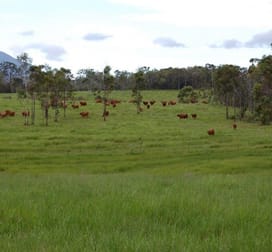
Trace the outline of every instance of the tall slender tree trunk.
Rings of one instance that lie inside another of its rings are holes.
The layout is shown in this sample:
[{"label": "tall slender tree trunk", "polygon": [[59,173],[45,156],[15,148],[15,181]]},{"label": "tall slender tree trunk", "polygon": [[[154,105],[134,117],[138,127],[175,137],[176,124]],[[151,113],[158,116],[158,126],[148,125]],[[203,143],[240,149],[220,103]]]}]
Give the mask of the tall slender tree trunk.
[{"label": "tall slender tree trunk", "polygon": [[47,103],[45,106],[45,125],[48,126],[48,122],[49,112],[49,106]]},{"label": "tall slender tree trunk", "polygon": [[64,89],[64,98],[63,102],[64,114],[64,118],[66,118],[66,92]]},{"label": "tall slender tree trunk", "polygon": [[228,96],[226,96],[225,100],[225,104],[226,112],[225,110],[226,115],[226,119],[229,119],[229,107],[228,100]]},{"label": "tall slender tree trunk", "polygon": [[32,98],[31,114],[31,124],[34,125],[35,123],[35,105],[36,101],[35,103],[36,98],[35,100],[35,95],[33,95]]}]

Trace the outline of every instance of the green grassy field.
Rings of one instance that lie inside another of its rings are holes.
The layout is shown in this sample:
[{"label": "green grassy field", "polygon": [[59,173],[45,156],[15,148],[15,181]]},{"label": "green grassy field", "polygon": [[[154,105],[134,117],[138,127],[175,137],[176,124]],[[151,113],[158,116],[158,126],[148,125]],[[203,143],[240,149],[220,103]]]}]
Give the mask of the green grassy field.
[{"label": "green grassy field", "polygon": [[[115,108],[109,108],[110,116],[105,123],[102,117],[102,105],[95,103],[92,94],[80,93],[88,102],[88,106],[73,111],[69,106],[65,119],[61,111],[58,123],[53,122],[52,111],[48,127],[45,126],[38,106],[36,126],[24,126],[24,119],[21,115],[24,106],[14,96],[8,100],[6,94],[0,94],[0,111],[7,109],[16,110],[16,117],[0,118],[0,251],[272,251],[272,207],[271,184],[272,155],[271,126],[261,126],[255,123],[238,122],[238,130],[232,130],[232,121],[225,120],[223,107],[204,104],[180,104],[164,107],[158,101],[176,99],[177,91],[143,91],[144,100],[155,99],[157,103],[137,116],[135,106],[129,102],[130,92],[112,92],[112,98],[121,99],[122,103]],[[176,115],[181,112],[197,113],[197,119],[180,120]],[[85,119],[79,117],[79,111],[89,111],[92,115]],[[215,129],[215,136],[208,136],[207,130],[211,127]]]}]

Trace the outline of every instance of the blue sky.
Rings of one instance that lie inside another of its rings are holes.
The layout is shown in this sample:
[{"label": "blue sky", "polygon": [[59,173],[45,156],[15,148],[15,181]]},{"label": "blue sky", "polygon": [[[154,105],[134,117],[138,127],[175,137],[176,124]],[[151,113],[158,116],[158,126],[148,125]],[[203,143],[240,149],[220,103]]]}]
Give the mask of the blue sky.
[{"label": "blue sky", "polygon": [[33,60],[33,64],[48,64],[52,67],[65,67],[71,69],[74,73],[83,68],[92,68],[96,70],[102,70],[105,65],[110,65],[113,69],[133,71],[142,66],[159,69],[169,67],[185,67],[198,65],[203,66],[207,63],[216,65],[225,64],[235,64],[245,67],[249,65],[250,58],[256,58],[272,53],[270,46],[272,42],[272,0],[167,0],[79,0],[75,1],[53,0],[42,1],[32,0],[0,0],[1,7],[0,14],[0,50],[5,52],[15,57],[26,51]]}]

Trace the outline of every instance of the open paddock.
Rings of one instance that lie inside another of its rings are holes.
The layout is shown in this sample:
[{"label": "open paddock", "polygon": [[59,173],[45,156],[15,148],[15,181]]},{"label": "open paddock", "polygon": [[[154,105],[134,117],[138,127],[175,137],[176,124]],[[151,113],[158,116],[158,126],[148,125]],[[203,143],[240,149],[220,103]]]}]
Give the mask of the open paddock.
[{"label": "open paddock", "polygon": [[[160,101],[176,100],[178,91],[142,91],[144,101],[157,100],[151,107],[138,114],[134,103],[129,103],[131,92],[125,91],[113,91],[111,98],[122,101],[114,108],[108,105],[109,115],[106,121],[102,120],[103,104],[96,102],[91,93],[75,94],[82,97],[87,103],[85,107],[74,110],[71,106],[72,101],[67,101],[66,118],[61,108],[58,122],[54,122],[53,108],[49,108],[49,126],[45,126],[41,108],[37,102],[36,120],[35,125],[26,126],[22,112],[27,110],[27,104],[17,100],[16,95],[11,95],[11,99],[3,99],[7,94],[0,94],[0,111],[15,111],[15,116],[0,118],[0,251],[259,251],[269,251],[272,246],[271,230],[272,226],[271,207],[272,127],[251,123],[236,121],[237,129],[233,130],[233,121],[224,119],[224,108],[218,105],[205,104],[201,102],[171,106],[162,106]],[[190,116],[185,120],[181,120],[176,116],[180,113],[197,114],[196,120]],[[83,119],[78,114],[83,111],[89,111],[91,116]],[[209,137],[207,131],[214,127],[216,134]]]}]

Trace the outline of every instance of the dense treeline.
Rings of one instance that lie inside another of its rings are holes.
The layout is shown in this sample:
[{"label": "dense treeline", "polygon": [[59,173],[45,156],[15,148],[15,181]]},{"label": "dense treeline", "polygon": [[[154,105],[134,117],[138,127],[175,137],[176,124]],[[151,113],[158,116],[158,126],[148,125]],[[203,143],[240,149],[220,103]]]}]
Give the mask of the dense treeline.
[{"label": "dense treeline", "polygon": [[[217,66],[210,64],[203,66],[198,66],[183,68],[150,69],[149,67],[142,67],[138,69],[136,73],[116,70],[113,75],[110,72],[111,68],[106,65],[104,71],[100,72],[93,69],[81,69],[76,76],[72,76],[71,71],[63,68],[59,69],[53,69],[49,66],[36,66],[32,65],[32,61],[26,53],[17,57],[19,65],[7,62],[0,63],[0,92],[17,92],[20,97],[30,97],[35,105],[36,98],[40,100],[46,110],[49,103],[55,104],[57,116],[58,110],[59,102],[69,96],[72,91],[91,91],[99,94],[104,90],[105,95],[105,70],[109,70],[107,73],[111,80],[111,89],[120,90],[132,90],[132,95],[136,98],[138,106],[138,112],[142,97],[139,90],[150,89],[175,89],[180,91],[176,94],[180,102],[189,101],[197,101],[197,94],[193,90],[210,90],[204,94],[209,102],[217,102],[226,106],[226,118],[243,119],[248,113],[255,120],[260,120],[264,125],[272,121],[272,55],[264,56],[260,59],[250,59],[251,64],[249,68],[244,68],[234,65],[223,65]],[[232,107],[234,112],[230,114],[229,107]],[[191,97],[184,98],[184,94]],[[31,108],[34,114],[35,108]]]},{"label": "dense treeline", "polygon": [[[186,68],[169,68],[157,70],[158,69],[151,69],[148,67],[141,67],[141,71],[144,73],[145,83],[145,89],[162,89],[179,89],[187,85],[193,86],[195,88],[207,88],[211,87],[212,72],[215,66],[208,64],[205,67],[199,66],[190,67]],[[75,79],[74,87],[78,90],[91,90],[99,88],[99,85],[102,85],[102,78],[101,80],[102,73],[91,69],[81,69]],[[114,73],[115,83],[115,90],[129,90],[134,88],[135,82],[134,73],[125,71],[116,70]]]}]

